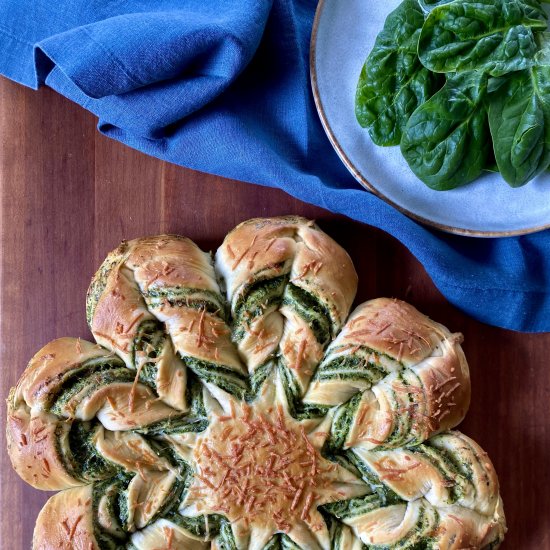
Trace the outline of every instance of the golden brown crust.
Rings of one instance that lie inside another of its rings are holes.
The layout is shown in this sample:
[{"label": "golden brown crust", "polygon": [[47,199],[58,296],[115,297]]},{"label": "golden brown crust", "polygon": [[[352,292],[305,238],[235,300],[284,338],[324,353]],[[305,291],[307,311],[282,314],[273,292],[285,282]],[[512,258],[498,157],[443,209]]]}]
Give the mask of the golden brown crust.
[{"label": "golden brown crust", "polygon": [[108,351],[88,342],[70,338],[62,338],[49,343],[32,358],[16,387],[12,388],[7,403],[7,425],[6,432],[10,459],[14,468],[23,479],[34,487],[45,490],[55,490],[80,485],[82,481],[73,477],[68,471],[58,451],[58,441],[67,437],[71,423],[65,423],[43,409],[64,376],[84,361],[111,355]]},{"label": "golden brown crust", "polygon": [[218,292],[218,287],[212,267],[210,255],[204,252],[191,240],[180,236],[170,235],[160,235],[162,236],[137,239],[128,243],[129,253],[127,261],[127,265],[134,271],[136,279],[143,290],[151,286],[154,282],[158,282],[159,286],[171,287],[184,283],[187,287]]},{"label": "golden brown crust", "polygon": [[[406,302],[384,298],[380,298],[363,304],[356,309],[341,335],[343,345],[366,346],[403,363],[405,367],[412,368],[421,380],[426,400],[426,408],[424,412],[432,421],[430,435],[453,428],[462,421],[469,407],[470,397],[469,371],[466,359],[460,345],[463,339],[462,334],[451,334],[446,327],[433,321]],[[394,383],[394,389],[401,390],[399,383]]]},{"label": "golden brown crust", "polygon": [[290,282],[315,294],[327,305],[336,324],[342,326],[355,296],[358,278],[352,262],[346,251],[311,221],[297,216],[252,219],[242,223],[229,233],[217,253],[217,267],[224,275],[227,285],[227,293],[231,296],[235,295],[242,286],[246,284],[254,273],[281,275],[278,265],[291,263]]},{"label": "golden brown crust", "polygon": [[111,362],[116,359],[112,353],[101,347],[79,339],[63,338],[49,343],[36,354],[30,362],[16,387],[11,390],[7,405],[7,424],[6,431],[9,455],[14,468],[21,477],[34,487],[45,490],[56,490],[81,485],[85,483],[71,468],[72,460],[68,438],[74,420],[90,420],[97,416],[106,428],[113,430],[127,430],[171,417],[177,413],[157,399],[149,388],[139,383],[112,383],[106,386],[93,387],[85,399],[77,395],[67,400],[57,414],[50,412],[52,398],[61,392],[64,382],[85,369],[86,365],[99,361]]},{"label": "golden brown crust", "polygon": [[92,486],[86,486],[66,490],[59,493],[50,498],[38,516],[33,537],[33,550],[100,550],[94,535],[92,504]]},{"label": "golden brown crust", "polygon": [[15,389],[14,396],[14,406],[23,401],[31,408],[42,407],[51,399],[52,389],[58,386],[63,377],[83,362],[95,359],[112,357],[112,352],[106,349],[81,339],[69,338],[60,338],[49,343],[40,350],[31,360]]},{"label": "golden brown crust", "polygon": [[[91,330],[100,342],[115,348],[127,360],[130,353],[130,344],[141,322],[156,319],[149,311],[143,293],[155,288],[171,288],[184,285],[188,288],[219,292],[209,256],[203,252],[189,239],[171,235],[160,235],[125,242],[122,248],[112,252],[111,256],[118,260],[111,268],[106,276],[99,270],[92,282],[90,290],[94,288],[96,280],[101,277],[105,277],[105,287],[95,301],[95,307],[91,322]],[[111,263],[108,257],[105,263]]]},{"label": "golden brown crust", "polygon": [[68,433],[69,425],[60,425],[49,415],[44,413],[31,417],[28,410],[24,407],[14,410],[8,407],[7,424],[6,432],[8,453],[13,467],[20,477],[33,487],[44,490],[57,490],[83,484],[79,480],[72,477],[66,469],[57,451],[57,441],[56,430],[61,429]]},{"label": "golden brown crust", "polygon": [[[447,329],[419,312],[412,306],[402,301],[380,298],[365,303],[357,307],[336,339],[331,345],[305,396],[306,403],[336,405],[349,399],[359,391],[364,392],[347,439],[347,445],[359,444],[371,447],[390,444],[388,440],[397,427],[396,419],[405,415],[410,416],[412,424],[406,433],[419,442],[437,433],[454,427],[464,418],[470,402],[469,369],[460,344],[463,336],[450,333]],[[347,359],[361,362],[366,373],[375,365],[374,374],[361,376],[361,368],[349,377],[340,377],[337,364]],[[393,442],[393,446],[403,444],[404,440],[398,438]]]},{"label": "golden brown crust", "polygon": [[[499,483],[493,466],[486,453],[477,443],[458,431],[451,431],[430,439],[428,447],[381,451],[353,450],[385,484],[408,503],[399,530],[407,532],[407,518],[412,508],[420,506],[426,511],[437,510],[439,520],[434,534],[439,548],[447,548],[459,550],[463,548],[481,549],[492,543],[502,541],[506,530],[504,514],[499,493]],[[364,542],[370,538],[378,544],[392,542],[384,538],[395,536],[377,527],[374,515],[369,515],[371,530],[364,533]],[[381,509],[378,513],[382,517],[388,513]]]},{"label": "golden brown crust", "polygon": [[385,354],[401,362],[406,366],[416,365],[431,354],[436,347],[444,340],[454,339],[457,345],[455,350],[458,355],[459,343],[463,340],[460,334],[452,335],[446,327],[430,319],[410,304],[400,300],[385,298],[378,298],[364,303],[357,307],[348,320],[344,329],[339,337],[343,344],[366,346],[381,353]]},{"label": "golden brown crust", "polygon": [[431,446],[443,452],[442,456],[453,456],[463,469],[464,481],[455,471],[453,479],[449,480],[449,471],[438,467],[431,458],[430,454],[419,452],[415,449],[395,449],[384,451],[356,451],[386,485],[407,501],[425,498],[433,505],[444,507],[453,504],[458,504],[485,515],[493,513],[496,508],[499,496],[499,486],[494,467],[484,451],[472,440],[460,432],[453,431],[430,440]]},{"label": "golden brown crust", "polygon": [[[261,218],[245,221],[229,233],[216,253],[216,269],[223,279],[234,316],[234,331],[239,335],[238,348],[251,373],[277,354],[289,370],[303,393],[329,341],[338,333],[348,314],[357,289],[357,275],[350,258],[343,248],[310,221],[296,216]],[[239,310],[244,300],[254,300],[254,295],[262,286],[265,290],[261,301],[250,305],[253,315],[242,315]],[[307,312],[314,309],[316,318],[308,318]],[[322,334],[314,329],[315,323],[323,328]]]},{"label": "golden brown crust", "polygon": [[211,257],[202,251],[189,239],[172,235],[161,235],[128,241],[111,253],[92,281],[88,295],[90,327],[97,341],[114,350],[124,361],[128,368],[139,371],[148,360],[146,347],[137,354],[134,350],[135,341],[139,340],[143,325],[150,322],[146,330],[150,333],[156,330],[163,335],[162,351],[155,359],[157,367],[156,392],[168,405],[184,412],[188,407],[185,398],[187,371],[182,358],[191,357],[196,360],[216,363],[241,373],[246,372],[231,343],[230,332],[223,319],[223,301],[214,271]]}]

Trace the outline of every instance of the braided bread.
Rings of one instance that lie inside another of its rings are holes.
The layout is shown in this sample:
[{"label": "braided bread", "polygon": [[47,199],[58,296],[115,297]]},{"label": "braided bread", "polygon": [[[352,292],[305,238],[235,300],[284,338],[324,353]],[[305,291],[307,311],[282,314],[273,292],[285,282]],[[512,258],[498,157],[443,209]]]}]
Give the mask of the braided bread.
[{"label": "braided bread", "polygon": [[361,305],[350,315],[358,280],[349,255],[313,223],[295,216],[247,221],[229,233],[213,259],[184,237],[164,235],[125,242],[108,256],[92,280],[86,302],[87,319],[97,344],[67,337],[50,342],[34,356],[8,399],[7,441],[12,464],[20,476],[35,488],[61,491],[49,499],[39,515],[33,537],[34,550],[66,548],[153,550],[165,549],[342,550],[409,548],[496,548],[504,537],[505,523],[496,475],[490,460],[475,442],[453,429],[463,419],[470,401],[469,369],[460,346],[460,338],[403,302],[379,298]]}]

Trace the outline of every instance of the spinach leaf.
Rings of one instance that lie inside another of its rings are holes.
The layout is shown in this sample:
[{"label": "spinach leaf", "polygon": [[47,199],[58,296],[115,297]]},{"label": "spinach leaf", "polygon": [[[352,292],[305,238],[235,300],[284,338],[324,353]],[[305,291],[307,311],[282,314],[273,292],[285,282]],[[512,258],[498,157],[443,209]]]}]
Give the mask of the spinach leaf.
[{"label": "spinach leaf", "polygon": [[436,7],[440,5],[446,4],[454,0],[418,0],[420,6],[425,13],[429,12]]},{"label": "spinach leaf", "polygon": [[436,72],[453,72],[479,70],[488,72],[493,76],[500,76],[507,73],[528,68],[537,50],[534,32],[546,28],[546,15],[538,0],[460,0],[438,6],[429,13],[422,30],[419,42],[419,56],[425,67]]},{"label": "spinach leaf", "polygon": [[418,40],[424,20],[424,16],[416,0],[405,0],[398,8],[389,15],[362,70],[357,88],[355,106],[356,117],[361,126],[367,128],[374,143],[384,146],[398,145],[401,139],[402,131],[413,111],[428,99],[436,89],[437,77],[422,66],[417,54]]},{"label": "spinach leaf", "polygon": [[481,174],[486,164],[489,148],[489,136],[486,111],[484,105],[488,78],[486,74],[472,71],[464,73],[450,75],[444,87],[414,112],[406,126],[401,143],[401,151],[412,170],[426,185],[436,190],[448,190],[471,182]]},{"label": "spinach leaf", "polygon": [[537,58],[536,63],[532,68],[509,75],[505,83],[490,96],[489,109],[489,121],[496,161],[503,178],[512,187],[522,186],[547,169],[550,165],[550,58]]}]

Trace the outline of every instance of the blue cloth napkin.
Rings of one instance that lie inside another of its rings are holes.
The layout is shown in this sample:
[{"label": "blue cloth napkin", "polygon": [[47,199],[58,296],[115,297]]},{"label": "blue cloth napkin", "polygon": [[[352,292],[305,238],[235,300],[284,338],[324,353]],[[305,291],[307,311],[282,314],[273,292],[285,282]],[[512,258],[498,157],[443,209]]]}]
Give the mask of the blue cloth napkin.
[{"label": "blue cloth napkin", "polygon": [[439,289],[452,303],[477,319],[498,326],[525,331],[550,331],[550,231],[518,238],[483,240],[448,235],[419,225],[360,188],[335,155],[318,121],[309,85],[308,48],[316,2],[311,0],[55,0],[3,0],[0,4],[0,73],[34,89],[46,84],[99,116],[99,131],[145,153],[201,171],[280,188],[298,198],[380,228],[395,236],[421,261]]}]

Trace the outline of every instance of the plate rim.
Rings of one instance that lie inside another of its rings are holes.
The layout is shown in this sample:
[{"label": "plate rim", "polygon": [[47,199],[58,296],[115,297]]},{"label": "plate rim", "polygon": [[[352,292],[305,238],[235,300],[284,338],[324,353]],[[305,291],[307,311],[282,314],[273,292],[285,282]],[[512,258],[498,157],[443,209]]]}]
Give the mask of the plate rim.
[{"label": "plate rim", "polygon": [[317,112],[324,130],[330,142],[340,159],[349,171],[365,190],[373,194],[403,214],[416,221],[447,233],[464,236],[486,238],[509,237],[526,235],[536,233],[550,228],[550,223],[540,226],[508,231],[492,231],[474,230],[442,224],[419,215],[397,204],[372,185],[349,158],[336,137],[327,119],[319,91],[316,62],[317,58],[317,41],[319,24],[326,0],[319,0],[316,10],[313,23],[309,51],[309,60],[310,82]]}]

